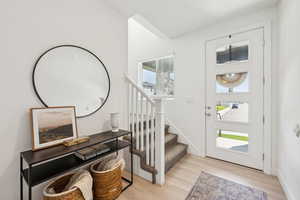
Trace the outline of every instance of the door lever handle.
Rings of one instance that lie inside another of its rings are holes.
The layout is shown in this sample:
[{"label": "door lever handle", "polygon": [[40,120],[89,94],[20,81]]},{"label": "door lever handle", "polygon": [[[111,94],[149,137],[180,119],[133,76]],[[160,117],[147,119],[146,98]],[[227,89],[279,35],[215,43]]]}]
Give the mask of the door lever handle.
[{"label": "door lever handle", "polygon": [[209,113],[205,113],[206,116],[209,117],[212,115]]}]

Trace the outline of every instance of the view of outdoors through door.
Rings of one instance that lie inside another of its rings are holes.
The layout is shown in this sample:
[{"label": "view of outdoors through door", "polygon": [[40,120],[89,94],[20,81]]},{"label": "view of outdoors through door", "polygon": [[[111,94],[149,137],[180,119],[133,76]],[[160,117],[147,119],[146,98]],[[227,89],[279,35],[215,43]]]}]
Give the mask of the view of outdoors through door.
[{"label": "view of outdoors through door", "polygon": [[263,65],[263,29],[258,29],[211,41],[207,43],[206,66],[207,91],[206,98],[206,131],[207,139],[206,144],[207,155],[212,157],[260,169],[263,167],[262,157],[263,151],[262,143],[263,133]]},{"label": "view of outdoors through door", "polygon": [[[248,103],[240,102],[223,102],[221,103],[217,103],[216,108],[217,116],[217,120],[222,121],[242,122],[247,123],[248,121]],[[218,129],[218,131],[217,146],[220,147],[244,152],[248,152],[248,142],[249,138],[247,133],[236,132],[234,131],[230,131]]]},{"label": "view of outdoors through door", "polygon": [[[228,94],[240,92],[240,93],[249,92],[249,76],[248,72],[242,72],[240,73],[234,73],[220,74],[216,75],[216,93],[219,94],[223,93]],[[249,106],[248,103],[237,101],[230,101],[224,102],[220,101],[216,103],[217,120],[222,121],[242,122],[247,123],[248,121]],[[248,62],[249,54],[249,41],[244,42],[240,42],[224,46],[216,50],[217,58],[216,58],[218,67],[225,64],[236,63],[240,62],[244,63]],[[249,138],[247,133],[237,132],[218,129],[217,146],[218,147],[245,152],[248,152],[248,142]]]}]

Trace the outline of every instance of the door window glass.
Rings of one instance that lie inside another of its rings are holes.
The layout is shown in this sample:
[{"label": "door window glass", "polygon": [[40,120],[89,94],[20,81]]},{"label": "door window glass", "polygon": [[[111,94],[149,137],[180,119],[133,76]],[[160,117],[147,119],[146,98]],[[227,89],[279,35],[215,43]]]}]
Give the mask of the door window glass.
[{"label": "door window glass", "polygon": [[223,64],[235,62],[244,62],[248,61],[249,57],[249,41],[242,41],[244,42],[240,42],[223,46],[219,48],[216,50],[217,64]]},{"label": "door window glass", "polygon": [[236,101],[232,101],[228,102],[217,102],[216,105],[217,120],[220,121],[242,122],[248,123],[249,110],[249,106],[248,103]]},{"label": "door window glass", "polygon": [[232,131],[230,131],[218,129],[217,132],[216,144],[218,148],[222,148],[236,151],[243,152],[248,152],[249,138],[248,134],[247,133],[243,133]]},{"label": "door window glass", "polygon": [[248,72],[242,72],[240,73],[234,73],[220,74],[216,75],[216,93],[244,93],[249,92],[249,77]]}]

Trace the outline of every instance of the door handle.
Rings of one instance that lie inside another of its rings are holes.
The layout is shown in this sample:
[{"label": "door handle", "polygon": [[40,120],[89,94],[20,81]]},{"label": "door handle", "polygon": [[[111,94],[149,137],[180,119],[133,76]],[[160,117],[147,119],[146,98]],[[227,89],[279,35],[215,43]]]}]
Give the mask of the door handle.
[{"label": "door handle", "polygon": [[206,116],[209,117],[212,115],[209,113],[205,113]]},{"label": "door handle", "polygon": [[206,109],[209,110],[212,108],[209,106],[207,106]]}]

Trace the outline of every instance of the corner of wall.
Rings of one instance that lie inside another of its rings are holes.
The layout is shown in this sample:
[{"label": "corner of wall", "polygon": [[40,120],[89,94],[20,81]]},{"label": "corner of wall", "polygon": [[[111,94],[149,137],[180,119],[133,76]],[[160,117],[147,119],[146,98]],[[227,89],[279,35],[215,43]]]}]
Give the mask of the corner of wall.
[{"label": "corner of wall", "polygon": [[285,174],[284,176],[283,170],[282,170],[279,168],[278,167],[277,174],[278,178],[281,185],[288,200],[296,200],[296,197],[295,196],[290,189],[289,190],[288,184],[285,178]]}]

